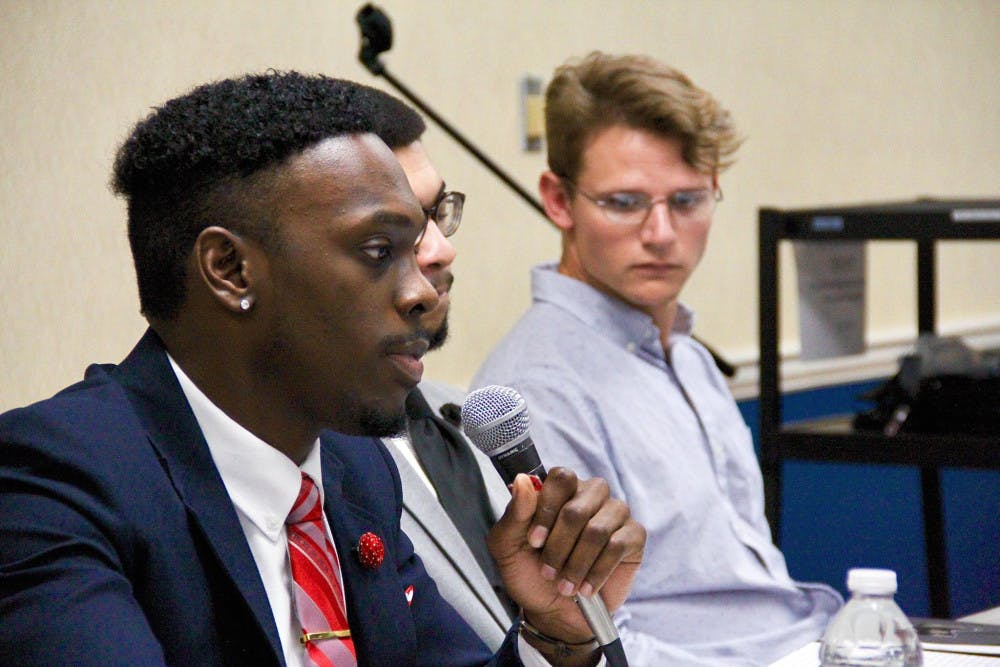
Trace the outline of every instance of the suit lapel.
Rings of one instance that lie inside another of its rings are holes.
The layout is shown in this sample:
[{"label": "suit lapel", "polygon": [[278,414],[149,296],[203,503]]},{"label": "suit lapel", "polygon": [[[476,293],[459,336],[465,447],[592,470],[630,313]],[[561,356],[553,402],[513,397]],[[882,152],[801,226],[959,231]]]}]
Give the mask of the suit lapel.
[{"label": "suit lapel", "polygon": [[[344,466],[334,453],[335,445],[325,440],[321,450],[324,492],[324,509],[338,553],[347,601],[349,622],[360,664],[410,664],[417,650],[414,631],[401,631],[401,620],[410,618],[405,596],[388,546],[395,543],[395,535],[389,533],[399,529],[382,525],[373,513],[353,502],[343,487]],[[381,566],[373,568],[362,567],[355,550],[361,535],[366,532],[373,532],[387,544],[386,560]],[[365,486],[364,471],[352,469],[352,484]],[[375,445],[373,441],[353,443],[349,446]],[[374,452],[371,460],[382,460]]]},{"label": "suit lapel", "polygon": [[424,482],[412,466],[395,447],[390,447],[390,452],[396,462],[402,482],[404,511],[411,515],[436,541],[444,554],[448,556],[456,567],[462,570],[472,568],[478,571],[478,566],[470,551],[436,497],[426,486]]},{"label": "suit lapel", "polygon": [[389,445],[389,450],[396,463],[401,478],[403,490],[403,510],[427,535],[435,544],[441,556],[449,562],[459,576],[463,577],[475,596],[484,601],[499,627],[506,628],[509,624],[508,616],[467,545],[444,510],[410,463],[396,447]]},{"label": "suit lapel", "polygon": [[122,381],[155,449],[180,498],[188,509],[197,528],[251,609],[261,632],[265,634],[276,657],[283,655],[270,606],[254,560],[234,508],[195,418],[175,376],[158,337],[150,330],[119,368],[122,373]]}]

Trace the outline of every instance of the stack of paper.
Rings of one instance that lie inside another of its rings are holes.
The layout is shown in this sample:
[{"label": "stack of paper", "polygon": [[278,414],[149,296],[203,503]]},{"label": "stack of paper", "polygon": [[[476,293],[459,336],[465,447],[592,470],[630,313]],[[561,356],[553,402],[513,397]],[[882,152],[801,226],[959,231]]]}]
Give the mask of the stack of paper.
[{"label": "stack of paper", "polygon": [[[952,652],[958,645],[948,645],[949,652],[937,650],[938,646],[922,642],[924,657],[924,667],[1000,667],[1000,653],[972,654],[961,652]],[[819,642],[814,642],[771,664],[770,667],[819,667],[818,653],[819,649]],[[986,649],[996,649],[996,646],[987,646]],[[979,646],[971,647],[977,650],[985,647]]]}]

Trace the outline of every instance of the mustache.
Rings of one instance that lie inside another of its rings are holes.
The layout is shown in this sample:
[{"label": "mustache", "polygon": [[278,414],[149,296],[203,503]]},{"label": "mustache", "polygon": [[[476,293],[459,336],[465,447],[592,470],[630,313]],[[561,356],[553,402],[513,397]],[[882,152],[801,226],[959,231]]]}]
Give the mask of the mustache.
[{"label": "mustache", "polygon": [[424,273],[425,277],[435,289],[441,289],[450,290],[453,285],[455,279],[454,276],[450,270],[445,269],[443,270],[436,270],[428,273]]},{"label": "mustache", "polygon": [[380,345],[385,349],[390,349],[411,344],[417,342],[425,342],[429,346],[433,338],[432,333],[425,328],[421,326],[409,334],[394,335],[383,338]]}]

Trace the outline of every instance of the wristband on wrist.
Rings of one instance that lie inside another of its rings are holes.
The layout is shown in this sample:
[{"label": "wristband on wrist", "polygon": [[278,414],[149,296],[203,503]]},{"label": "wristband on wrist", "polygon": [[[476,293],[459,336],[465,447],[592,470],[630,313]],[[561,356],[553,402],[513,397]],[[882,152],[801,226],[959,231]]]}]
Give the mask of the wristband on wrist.
[{"label": "wristband on wrist", "polygon": [[522,611],[520,616],[519,633],[528,635],[549,646],[551,651],[556,657],[565,658],[571,655],[585,652],[590,653],[599,650],[599,643],[596,636],[582,642],[568,642],[546,635],[532,625],[526,620]]}]

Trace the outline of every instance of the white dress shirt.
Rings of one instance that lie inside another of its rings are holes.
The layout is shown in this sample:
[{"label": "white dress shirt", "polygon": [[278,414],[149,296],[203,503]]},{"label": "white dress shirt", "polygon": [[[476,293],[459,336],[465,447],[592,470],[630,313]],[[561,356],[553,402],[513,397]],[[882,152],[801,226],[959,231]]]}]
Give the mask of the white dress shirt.
[{"label": "white dress shirt", "polygon": [[[236,511],[261,577],[279,634],[286,663],[290,667],[301,667],[308,664],[305,660],[305,650],[299,639],[300,630],[293,614],[291,590],[292,578],[288,557],[285,521],[299,495],[302,471],[315,482],[322,500],[324,496],[318,440],[301,466],[297,466],[287,456],[258,438],[234,421],[208,399],[170,357],[170,362],[201,429]],[[324,514],[324,525],[333,545],[328,524]]]}]

